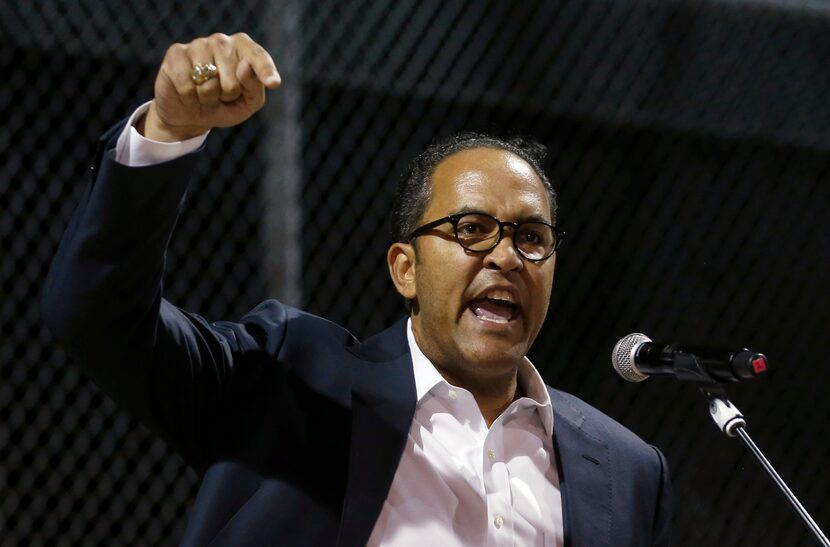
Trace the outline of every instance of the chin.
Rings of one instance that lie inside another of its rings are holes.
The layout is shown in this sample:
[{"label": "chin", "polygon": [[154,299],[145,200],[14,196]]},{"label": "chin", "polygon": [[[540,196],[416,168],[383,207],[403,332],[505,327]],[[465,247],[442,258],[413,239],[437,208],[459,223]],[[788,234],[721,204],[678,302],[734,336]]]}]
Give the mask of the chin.
[{"label": "chin", "polygon": [[498,344],[486,343],[468,349],[468,351],[463,352],[467,362],[480,368],[493,369],[502,369],[515,367],[520,360],[525,357],[526,352],[524,346],[520,346],[513,344]]}]

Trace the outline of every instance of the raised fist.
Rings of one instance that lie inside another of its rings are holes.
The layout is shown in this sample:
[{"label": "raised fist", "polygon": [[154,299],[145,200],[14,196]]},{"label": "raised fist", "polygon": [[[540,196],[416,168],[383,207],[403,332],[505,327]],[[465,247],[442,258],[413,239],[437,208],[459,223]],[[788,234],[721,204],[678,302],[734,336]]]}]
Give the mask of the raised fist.
[{"label": "raised fist", "polygon": [[[273,89],[279,86],[281,81],[273,60],[266,50],[244,33],[229,35],[217,33],[205,38],[198,38],[187,44],[173,44],[167,51],[156,79],[154,89],[155,95],[149,110],[136,128],[148,138],[165,142],[179,141],[202,134],[215,127],[229,127],[244,122],[265,104],[265,88]],[[203,68],[201,76],[195,67],[207,67],[207,79]]]}]

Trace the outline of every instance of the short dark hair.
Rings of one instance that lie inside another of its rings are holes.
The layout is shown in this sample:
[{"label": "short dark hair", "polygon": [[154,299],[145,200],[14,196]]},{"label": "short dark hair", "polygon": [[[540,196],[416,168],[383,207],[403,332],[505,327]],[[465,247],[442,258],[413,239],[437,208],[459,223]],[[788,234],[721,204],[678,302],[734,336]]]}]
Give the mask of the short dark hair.
[{"label": "short dark hair", "polygon": [[428,206],[431,196],[431,178],[438,165],[449,156],[461,151],[479,148],[487,148],[504,150],[514,154],[528,163],[534,170],[546,189],[549,199],[553,224],[556,224],[556,194],[542,166],[547,150],[545,146],[535,140],[519,137],[504,139],[484,134],[471,132],[463,132],[433,143],[411,161],[398,183],[392,208],[391,229],[393,242],[406,242],[409,234],[417,227],[418,223]]}]

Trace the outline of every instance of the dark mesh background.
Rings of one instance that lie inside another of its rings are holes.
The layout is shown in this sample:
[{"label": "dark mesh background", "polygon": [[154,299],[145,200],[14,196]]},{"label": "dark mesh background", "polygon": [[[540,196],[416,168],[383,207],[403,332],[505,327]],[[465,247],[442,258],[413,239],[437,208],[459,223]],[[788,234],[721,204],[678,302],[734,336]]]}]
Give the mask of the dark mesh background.
[{"label": "dark mesh background", "polygon": [[[670,462],[675,489],[675,536],[679,545],[810,545],[812,539],[785,500],[739,444],[717,433],[696,390],[662,378],[632,386],[617,379],[609,364],[610,349],[620,336],[638,329],[656,339],[751,347],[767,353],[776,370],[765,380],[731,389],[732,399],[748,418],[750,432],[818,521],[830,527],[827,426],[830,249],[830,7],[820,0],[645,1],[567,0],[539,2],[353,1],[305,1],[300,27],[301,145],[303,307],[344,324],[361,337],[379,330],[404,312],[385,271],[386,217],[396,179],[409,158],[434,138],[462,129],[528,133],[550,146],[549,171],[560,195],[560,218],[568,236],[559,254],[550,317],[531,356],[548,382],[588,400],[664,450]],[[134,545],[174,543],[180,536],[198,479],[167,447],[140,427],[71,365],[40,324],[36,302],[51,257],[83,190],[98,134],[151,96],[155,70],[168,44],[211,32],[244,30],[260,41],[268,38],[260,3],[248,1],[183,2],[136,0],[129,2],[1,0],[0,5],[0,257],[0,542],[4,545]],[[237,317],[267,296],[261,222],[267,211],[260,194],[269,155],[263,146],[264,114],[233,131],[214,131],[171,247],[166,292],[171,299],[212,319]]]}]

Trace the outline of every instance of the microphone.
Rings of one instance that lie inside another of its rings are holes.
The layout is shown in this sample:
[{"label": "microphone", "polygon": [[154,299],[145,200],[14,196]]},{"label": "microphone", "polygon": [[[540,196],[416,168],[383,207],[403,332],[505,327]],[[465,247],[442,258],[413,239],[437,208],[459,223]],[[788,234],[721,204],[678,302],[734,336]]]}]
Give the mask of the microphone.
[{"label": "microphone", "polygon": [[612,351],[612,363],[614,368],[623,379],[632,382],[640,382],[654,375],[670,375],[681,381],[703,384],[738,382],[755,378],[767,371],[769,366],[767,359],[763,354],[743,348],[734,351],[712,348],[694,347],[654,342],[644,334],[634,333],[625,336],[617,342]]}]

